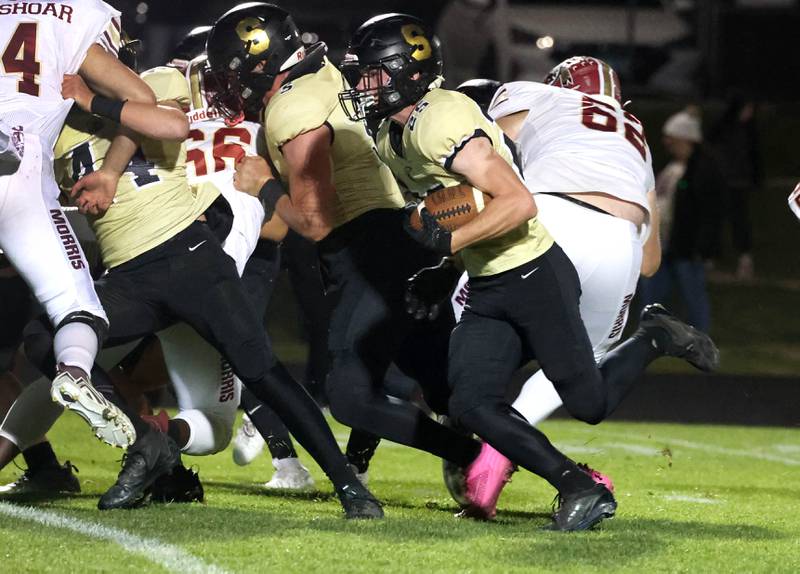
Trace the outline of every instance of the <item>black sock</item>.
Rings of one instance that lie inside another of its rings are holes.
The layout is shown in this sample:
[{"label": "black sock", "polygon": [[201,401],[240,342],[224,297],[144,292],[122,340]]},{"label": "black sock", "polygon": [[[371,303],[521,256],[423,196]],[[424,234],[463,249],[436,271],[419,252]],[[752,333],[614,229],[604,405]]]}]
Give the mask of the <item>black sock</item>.
[{"label": "black sock", "polygon": [[240,404],[265,441],[273,459],[297,458],[297,454],[287,428],[275,412],[255,397],[248,389],[243,388],[241,396]]},{"label": "black sock", "polygon": [[641,377],[650,363],[664,354],[657,346],[659,342],[653,338],[664,330],[656,329],[651,333],[640,330],[612,351],[606,355],[599,367],[607,390],[606,398],[606,416],[610,415],[617,407],[628,393],[632,387]]},{"label": "black sock", "polygon": [[282,364],[276,363],[261,380],[245,383],[250,391],[258,398],[273,408],[295,438],[306,449],[327,475],[337,490],[347,485],[352,485],[358,482],[353,472],[339,448],[331,430],[313,399],[291,376]]},{"label": "black sock", "polygon": [[53,450],[49,442],[46,441],[32,446],[21,452],[30,471],[35,471],[45,467],[59,466],[59,463]]},{"label": "black sock", "polygon": [[369,433],[352,429],[350,434],[346,450],[346,455],[348,462],[356,467],[358,473],[361,474],[367,471],[371,460],[380,442],[380,438]]}]

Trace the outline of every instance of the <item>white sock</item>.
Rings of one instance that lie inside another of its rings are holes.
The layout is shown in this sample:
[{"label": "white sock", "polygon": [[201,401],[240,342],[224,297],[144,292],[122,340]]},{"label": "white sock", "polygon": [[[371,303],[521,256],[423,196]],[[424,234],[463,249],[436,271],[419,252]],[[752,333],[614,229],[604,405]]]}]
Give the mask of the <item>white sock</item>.
[{"label": "white sock", "polygon": [[551,382],[547,379],[542,370],[539,370],[525,382],[519,395],[512,405],[531,425],[535,425],[549,417],[553,412],[561,406],[563,402]]},{"label": "white sock", "polygon": [[54,349],[57,365],[62,363],[68,366],[77,367],[89,374],[92,368],[98,351],[98,341],[96,333],[88,324],[77,322],[70,322],[63,326],[55,333],[54,342]]}]

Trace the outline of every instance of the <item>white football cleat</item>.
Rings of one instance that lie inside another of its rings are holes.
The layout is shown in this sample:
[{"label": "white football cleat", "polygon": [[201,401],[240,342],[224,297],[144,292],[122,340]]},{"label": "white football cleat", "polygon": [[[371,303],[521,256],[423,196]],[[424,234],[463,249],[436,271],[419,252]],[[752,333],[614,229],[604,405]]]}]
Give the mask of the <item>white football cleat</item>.
[{"label": "white football cleat", "polygon": [[90,426],[98,439],[112,446],[125,448],[133,444],[136,439],[136,432],[129,418],[116,406],[111,403],[94,388],[88,378],[83,376],[76,377],[65,370],[58,373],[51,386],[51,398],[57,403],[81,416]]},{"label": "white football cleat", "polygon": [[302,465],[298,458],[291,457],[282,459],[273,459],[272,461],[275,472],[270,481],[264,485],[266,488],[286,490],[305,490],[314,488],[315,483],[307,468]]},{"label": "white football cleat", "polygon": [[265,446],[265,441],[250,419],[247,414],[243,414],[242,423],[238,430],[233,442],[233,460],[237,465],[244,466],[249,464],[261,453]]}]

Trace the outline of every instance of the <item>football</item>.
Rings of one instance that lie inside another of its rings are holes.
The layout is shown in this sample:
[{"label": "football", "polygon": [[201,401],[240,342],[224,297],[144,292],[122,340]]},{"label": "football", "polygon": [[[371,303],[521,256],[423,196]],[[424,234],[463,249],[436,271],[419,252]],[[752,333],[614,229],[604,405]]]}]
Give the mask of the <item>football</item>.
[{"label": "football", "polygon": [[425,206],[440,225],[449,231],[457,229],[474,219],[490,200],[490,196],[467,184],[460,184],[435,191],[428,194],[424,200],[418,206],[416,212],[412,213],[409,224],[415,229],[420,229],[422,224],[419,212]]}]

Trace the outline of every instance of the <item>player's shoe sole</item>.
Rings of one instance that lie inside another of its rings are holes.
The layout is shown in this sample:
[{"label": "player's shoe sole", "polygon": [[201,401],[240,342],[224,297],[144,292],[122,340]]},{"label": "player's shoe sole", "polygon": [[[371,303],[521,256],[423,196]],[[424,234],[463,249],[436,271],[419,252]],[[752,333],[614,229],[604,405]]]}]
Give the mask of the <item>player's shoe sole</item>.
[{"label": "player's shoe sole", "polygon": [[641,314],[640,327],[646,331],[655,328],[660,328],[667,333],[668,339],[663,350],[667,355],[682,358],[700,370],[707,372],[715,370],[719,365],[720,357],[719,350],[709,335],[685,323],[673,315],[660,304],[652,304],[645,307]]},{"label": "player's shoe sole", "polygon": [[74,412],[84,419],[89,424],[97,438],[109,445],[122,448],[132,445],[136,439],[136,432],[129,418],[117,407],[108,401],[83,377],[75,377],[66,371],[61,371],[53,381],[51,388],[51,396],[53,401]]}]

